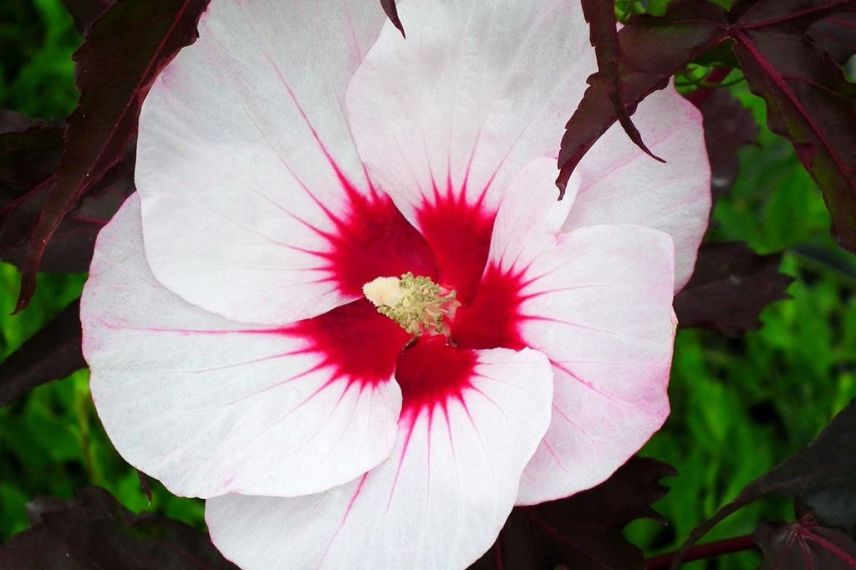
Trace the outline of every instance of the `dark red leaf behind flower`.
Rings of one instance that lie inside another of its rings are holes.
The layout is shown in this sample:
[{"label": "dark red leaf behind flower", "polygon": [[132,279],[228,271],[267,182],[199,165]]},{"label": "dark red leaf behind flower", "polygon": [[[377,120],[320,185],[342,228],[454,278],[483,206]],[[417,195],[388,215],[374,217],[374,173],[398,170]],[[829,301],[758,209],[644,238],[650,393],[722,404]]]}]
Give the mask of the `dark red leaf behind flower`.
[{"label": "dark red leaf behind flower", "polygon": [[[126,153],[126,157],[110,170],[104,177],[63,220],[46,248],[39,269],[46,272],[87,272],[93,253],[95,240],[99,231],[112,217],[127,197],[133,192],[134,150],[132,145]],[[17,197],[0,210],[0,259],[22,268],[26,261],[28,238],[44,204],[51,180],[33,185],[30,179],[45,165],[40,161],[37,165],[21,173],[18,178],[22,189],[30,184],[30,189]],[[54,152],[58,161],[60,144],[46,153]],[[4,157],[3,149],[0,148],[0,170]],[[57,139],[62,138],[59,132]]]},{"label": "dark red leaf behind flower", "polygon": [[[844,247],[856,252],[856,128],[856,86],[847,81],[841,68],[821,46],[825,43],[807,35],[815,22],[834,23],[843,38],[853,37],[850,26],[856,6],[856,0],[739,0],[728,13],[708,0],[675,0],[663,17],[633,16],[618,34],[619,48],[610,53],[616,59],[607,69],[617,69],[626,110],[632,113],[638,103],[653,91],[665,87],[669,79],[696,58],[728,43],[752,91],[766,100],[770,129],[793,143],[799,159],[822,190],[833,220],[833,234]],[[566,127],[559,154],[560,173],[557,182],[561,192],[573,170],[591,146],[620,116],[611,99],[614,84],[602,70],[589,78],[589,87]],[[854,47],[845,45],[842,57]]]},{"label": "dark red leaf behind flower", "polygon": [[8,405],[33,388],[50,381],[64,378],[76,371],[86,367],[81,348],[82,334],[79,314],[80,308],[79,300],[62,310],[50,323],[29,339],[16,351],[0,364],[0,406]]},{"label": "dark red leaf behind flower", "polygon": [[65,217],[79,202],[124,156],[129,143],[135,135],[140,108],[151,84],[160,71],[181,48],[193,42],[197,36],[196,25],[209,0],[121,0],[97,19],[87,31],[85,44],[76,52],[77,81],[81,94],[79,107],[70,118],[64,134],[65,144],[60,164],[46,193],[45,201],[30,240],[17,310],[21,310],[30,301],[35,285],[34,278],[48,243]]},{"label": "dark red leaf behind flower", "polygon": [[638,130],[633,123],[624,100],[624,92],[619,64],[622,59],[618,38],[618,33],[614,2],[607,0],[581,0],[582,9],[590,30],[590,43],[594,47],[599,70],[598,75],[600,80],[608,90],[608,96],[615,112],[618,121],[630,139],[641,149],[653,158],[662,162],[661,158],[655,156],[645,144]]},{"label": "dark red leaf behind flower", "polygon": [[397,11],[396,0],[380,0],[381,6],[389,19],[393,24],[401,33],[403,37],[406,37],[405,31]]},{"label": "dark red leaf behind flower", "polygon": [[848,535],[840,531],[819,526],[808,516],[793,524],[779,523],[763,523],[754,533],[753,538],[760,547],[763,555],[763,561],[760,570],[856,570],[856,542]]},{"label": "dark red leaf behind flower", "polygon": [[0,116],[0,224],[14,206],[14,202],[52,174],[59,163],[62,145],[62,127],[33,120],[4,110]]},{"label": "dark red leaf behind flower", "polygon": [[737,178],[739,165],[738,152],[741,148],[756,142],[759,134],[757,125],[750,111],[741,105],[731,93],[725,89],[714,89],[697,105],[702,113],[705,138],[711,169],[711,189],[714,196],[719,197],[726,193],[733,185]]},{"label": "dark red leaf behind flower", "polygon": [[35,127],[47,126],[47,123],[41,120],[31,118],[11,110],[4,109],[0,109],[0,136],[9,133],[25,131]]},{"label": "dark red leaf behind flower", "polygon": [[114,4],[117,0],[63,0],[63,3],[71,14],[77,28],[81,33],[85,32],[95,19]]},{"label": "dark red leaf behind flower", "polygon": [[856,252],[856,126],[856,86],[847,82],[841,69],[828,55],[803,34],[813,22],[826,15],[856,10],[856,3],[851,0],[827,0],[811,2],[804,0],[758,0],[743,12],[730,35],[734,42],[733,48],[752,91],[766,100],[768,113],[768,125],[772,131],[788,139],[793,145],[800,161],[822,190],[833,221],[833,234],[843,246]]},{"label": "dark red leaf behind flower", "polygon": [[[683,554],[694,544],[722,520],[749,504],[763,497],[772,496],[796,498],[814,508],[817,520],[824,524],[833,525],[848,518],[852,520],[856,507],[852,499],[856,485],[856,455],[852,451],[856,435],[856,400],[853,400],[810,444],[743,489],[736,499],[719,509],[717,513],[694,530],[673,561],[672,569],[678,568]],[[824,497],[822,501],[816,500],[820,496]]]},{"label": "dark red leaf behind flower", "polygon": [[64,502],[53,499],[37,500],[35,511],[39,520],[32,528],[17,535],[0,550],[0,567],[4,570],[152,570],[238,570],[235,566],[223,558],[211,543],[207,535],[181,522],[151,515],[134,515],[125,509],[105,490],[93,487],[80,490],[78,499]]},{"label": "dark red leaf behind flower", "polygon": [[648,518],[658,520],[662,518],[649,506],[664,496],[667,489],[659,482],[662,478],[675,475],[674,468],[653,459],[636,457],[629,461],[604,483],[566,499],[544,503],[536,506],[515,508],[501,533],[497,542],[470,570],[541,570],[561,565],[577,570],[637,570],[642,567],[643,559],[641,551],[625,539],[622,533],[625,526],[635,519]]},{"label": "dark red leaf behind flower", "polygon": [[808,29],[807,34],[818,46],[829,54],[838,64],[843,65],[856,53],[856,11],[834,13],[816,22]]},{"label": "dark red leaf behind flower", "polygon": [[[613,57],[622,54],[617,66],[625,111],[632,115],[639,103],[652,92],[664,88],[672,76],[698,56],[721,42],[726,24],[724,12],[717,6],[702,0],[677,0],[671,4],[668,12],[661,18],[644,15],[632,17],[618,34],[618,49],[612,52]],[[616,80],[604,72],[604,65],[600,63],[600,70],[588,79],[589,86],[581,102],[567,123],[558,158],[560,173],[557,183],[563,189],[573,170],[588,150],[618,118],[612,95]]]},{"label": "dark red leaf behind flower", "polygon": [[778,272],[781,261],[781,254],[763,256],[756,254],[741,242],[715,242],[705,244],[701,247],[693,278],[675,298],[674,307],[681,327],[713,329],[732,336],[761,327],[759,315],[768,304],[787,298],[786,289],[793,279]]}]

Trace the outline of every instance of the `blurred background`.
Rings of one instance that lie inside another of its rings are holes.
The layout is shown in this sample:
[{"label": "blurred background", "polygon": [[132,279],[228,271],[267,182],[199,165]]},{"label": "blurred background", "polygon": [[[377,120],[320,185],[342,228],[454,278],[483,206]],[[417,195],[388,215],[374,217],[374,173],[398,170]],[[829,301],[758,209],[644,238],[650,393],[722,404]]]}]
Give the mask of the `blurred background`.
[{"label": "blurred background", "polygon": [[[744,240],[758,253],[784,252],[782,271],[795,279],[789,290],[791,299],[771,305],[762,315],[763,328],[736,339],[711,332],[685,329],[678,334],[671,388],[672,417],[641,453],[674,465],[680,475],[666,481],[671,491],[656,507],[669,523],[666,527],[651,521],[636,521],[628,528],[627,536],[650,556],[675,548],[697,524],[734,497],[746,484],[811,440],[856,394],[856,303],[852,303],[856,280],[856,259],[838,248],[829,236],[829,218],[818,189],[794,157],[791,146],[765,129],[764,103],[750,94],[740,78],[727,88],[753,112],[761,131],[758,145],[741,150],[741,170],[736,185],[716,206],[710,238],[717,240]],[[201,501],[173,497],[151,480],[152,503],[141,488],[141,476],[119,457],[104,434],[89,397],[87,371],[80,371],[67,379],[42,386],[9,407],[0,408],[0,544],[28,526],[27,502],[37,496],[72,497],[77,488],[89,485],[104,486],[132,511],[151,510],[201,527],[203,509]],[[77,97],[71,55],[82,40],[60,0],[8,0],[0,3],[0,107],[34,117],[61,120],[74,109]],[[20,278],[14,267],[0,263],[0,360],[12,352],[79,294],[86,275],[40,275],[36,297],[24,313],[11,317]],[[749,506],[718,526],[705,540],[713,540],[751,533],[761,519],[793,519],[786,503],[767,500]],[[689,570],[757,568],[758,558],[752,552],[686,565]]]}]

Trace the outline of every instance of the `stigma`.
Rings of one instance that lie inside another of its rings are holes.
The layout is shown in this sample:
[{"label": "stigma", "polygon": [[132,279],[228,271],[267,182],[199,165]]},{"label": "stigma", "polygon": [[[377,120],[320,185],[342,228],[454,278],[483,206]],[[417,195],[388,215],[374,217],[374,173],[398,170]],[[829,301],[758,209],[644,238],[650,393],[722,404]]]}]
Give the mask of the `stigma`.
[{"label": "stigma", "polygon": [[377,309],[379,313],[393,320],[406,331],[414,336],[429,335],[442,335],[449,336],[449,320],[453,318],[456,311],[460,304],[456,299],[456,293],[435,283],[429,277],[415,276],[409,272],[399,277],[379,277],[363,285],[362,290],[364,295]]}]

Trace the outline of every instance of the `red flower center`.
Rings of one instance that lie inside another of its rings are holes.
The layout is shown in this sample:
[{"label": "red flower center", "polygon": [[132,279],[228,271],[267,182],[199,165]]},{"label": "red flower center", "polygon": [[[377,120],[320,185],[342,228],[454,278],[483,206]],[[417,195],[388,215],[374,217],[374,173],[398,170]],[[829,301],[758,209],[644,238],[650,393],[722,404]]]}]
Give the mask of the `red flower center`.
[{"label": "red flower center", "polygon": [[519,330],[522,281],[520,275],[512,274],[492,265],[485,270],[495,214],[480,203],[471,204],[455,197],[451,191],[435,194],[434,201],[419,209],[416,216],[421,233],[406,220],[387,196],[374,193],[367,198],[347,186],[351,208],[342,215],[332,216],[336,232],[323,234],[330,248],[316,254],[329,274],[328,281],[346,295],[361,295],[361,286],[380,276],[397,276],[408,272],[429,278],[446,288],[455,290],[461,305],[451,323],[450,336],[412,338],[392,320],[379,314],[369,302],[362,299],[287,328],[284,333],[303,337],[311,347],[306,350],[322,355],[322,365],[332,371],[332,381],[345,381],[360,387],[386,381],[394,375],[402,390],[404,400],[402,417],[415,417],[422,411],[443,408],[448,400],[458,398],[468,387],[476,361],[475,354],[468,350],[502,347],[520,349],[524,346]]}]

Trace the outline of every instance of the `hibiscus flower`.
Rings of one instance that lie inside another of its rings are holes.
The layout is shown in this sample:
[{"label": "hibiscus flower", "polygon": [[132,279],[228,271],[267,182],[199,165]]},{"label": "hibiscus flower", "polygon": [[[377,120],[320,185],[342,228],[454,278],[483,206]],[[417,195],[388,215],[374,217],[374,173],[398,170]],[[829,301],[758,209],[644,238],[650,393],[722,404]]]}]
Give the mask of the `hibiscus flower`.
[{"label": "hibiscus flower", "polygon": [[92,369],[91,392],[106,430],[122,457],[179,495],[205,498],[211,538],[227,557],[246,569],[353,568],[464,568],[489,549],[513,506],[561,498],[602,482],[646,442],[668,415],[667,385],[675,327],[671,299],[691,273],[710,207],[709,174],[699,113],[670,87],[646,100],[633,117],[650,147],[669,162],[665,166],[643,155],[615,128],[594,145],[573,176],[565,199],[557,202],[555,155],[565,124],[596,65],[579,5],[573,0],[408,0],[399,5],[409,35],[405,40],[384,18],[376,2],[365,0],[214,0],[199,24],[200,39],[178,55],[153,84],[140,116],[136,181],[138,189],[99,237],[82,306],[85,355]]}]

